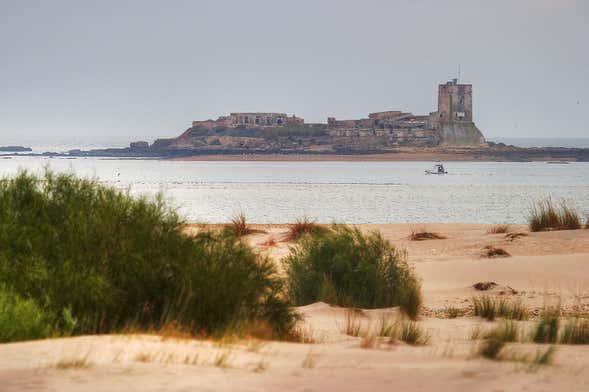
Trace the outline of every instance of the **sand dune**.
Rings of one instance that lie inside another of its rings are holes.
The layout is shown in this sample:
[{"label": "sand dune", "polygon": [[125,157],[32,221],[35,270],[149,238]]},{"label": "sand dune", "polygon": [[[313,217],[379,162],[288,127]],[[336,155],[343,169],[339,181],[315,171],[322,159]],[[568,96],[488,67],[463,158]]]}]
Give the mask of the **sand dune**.
[{"label": "sand dune", "polygon": [[[490,294],[521,299],[533,309],[540,309],[546,301],[560,300],[568,310],[577,305],[589,312],[589,230],[530,233],[522,226],[510,226],[511,231],[527,233],[512,242],[502,234],[486,234],[489,226],[458,224],[394,225],[360,225],[361,230],[379,230],[394,244],[407,249],[410,262],[422,280],[425,308],[418,324],[430,335],[430,344],[417,348],[403,343],[390,344],[383,338],[377,339],[369,349],[361,348],[364,338],[345,335],[344,327],[350,310],[319,303],[297,308],[304,317],[299,327],[316,342],[309,344],[248,340],[226,343],[192,340],[181,340],[149,335],[91,336],[0,345],[0,391],[38,390],[147,391],[163,390],[244,391],[326,391],[390,390],[483,391],[584,391],[589,390],[589,347],[558,345],[554,365],[538,368],[517,362],[484,360],[475,356],[476,343],[469,338],[475,327],[489,328],[495,324],[470,315],[470,298],[481,293],[472,287],[473,283],[490,281],[498,283]],[[257,227],[266,231],[245,238],[251,245],[280,264],[280,258],[288,253],[290,244],[281,241],[287,229],[286,225],[265,225]],[[355,313],[364,335],[377,327],[382,318],[396,318],[398,309],[361,310]],[[444,235],[447,239],[416,242],[408,239],[412,229],[424,228]],[[489,259],[480,256],[485,245],[501,246],[513,257]],[[508,347],[515,352],[533,354],[546,345],[518,344]],[[447,319],[443,309],[450,305],[465,311],[467,315],[452,319]],[[263,246],[271,237],[277,241],[276,246]],[[188,231],[200,230],[195,226]]]}]

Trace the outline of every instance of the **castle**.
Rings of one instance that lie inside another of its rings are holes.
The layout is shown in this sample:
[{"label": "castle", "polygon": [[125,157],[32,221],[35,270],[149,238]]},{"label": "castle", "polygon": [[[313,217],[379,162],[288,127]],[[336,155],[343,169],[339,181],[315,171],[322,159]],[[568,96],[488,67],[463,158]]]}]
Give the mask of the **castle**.
[{"label": "castle", "polygon": [[382,146],[442,146],[478,147],[486,143],[483,135],[473,122],[472,99],[472,84],[459,84],[457,78],[438,86],[438,110],[427,115],[415,115],[409,112],[397,111],[389,111],[370,113],[367,118],[347,120],[340,120],[329,116],[326,124],[306,124],[304,119],[293,115],[289,116],[285,113],[232,113],[214,120],[196,121],[192,122],[192,129],[211,129],[294,128],[305,128],[324,129],[327,135],[338,140],[346,139],[353,143],[357,143],[351,139],[372,138],[372,145],[376,139]]}]

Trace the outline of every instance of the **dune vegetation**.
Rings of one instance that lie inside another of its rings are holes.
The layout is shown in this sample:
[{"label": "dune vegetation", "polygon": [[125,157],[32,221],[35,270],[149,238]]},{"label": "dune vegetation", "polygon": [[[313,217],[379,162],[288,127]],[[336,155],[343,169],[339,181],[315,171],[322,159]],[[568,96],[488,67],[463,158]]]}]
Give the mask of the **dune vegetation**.
[{"label": "dune vegetation", "polygon": [[177,328],[193,334],[213,334],[232,329],[241,329],[253,324],[263,324],[276,336],[288,334],[297,318],[282,294],[283,284],[270,260],[256,254],[227,231],[219,233],[207,232],[191,237],[183,233],[184,222],[164,202],[162,196],[153,200],[133,197],[128,193],[102,185],[95,181],[47,171],[42,177],[23,172],[13,178],[0,180],[0,342],[73,334],[108,333],[132,329],[141,330],[158,330],[172,324]]},{"label": "dune vegetation", "polygon": [[345,306],[364,308],[376,308],[400,306],[403,311],[413,319],[417,316],[421,302],[420,284],[416,276],[407,263],[405,252],[395,248],[378,233],[363,234],[359,229],[334,224],[329,232],[306,237],[293,247],[289,256],[284,259],[289,297],[295,305],[304,305],[319,301]]},{"label": "dune vegetation", "polygon": [[554,204],[550,198],[546,198],[536,203],[530,210],[530,213],[528,219],[529,226],[531,231],[563,230],[574,230],[582,228],[581,218],[576,210],[563,201],[558,206]]}]

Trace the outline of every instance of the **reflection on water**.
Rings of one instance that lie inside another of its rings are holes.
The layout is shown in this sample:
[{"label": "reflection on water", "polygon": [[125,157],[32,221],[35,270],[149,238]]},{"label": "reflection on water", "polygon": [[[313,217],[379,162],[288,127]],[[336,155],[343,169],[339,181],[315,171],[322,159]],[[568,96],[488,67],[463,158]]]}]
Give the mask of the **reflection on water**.
[{"label": "reflection on water", "polygon": [[263,223],[291,222],[304,214],[321,222],[370,223],[405,222],[422,222],[525,223],[528,208],[534,200],[549,195],[556,200],[565,199],[576,205],[584,215],[589,214],[589,163],[551,165],[544,163],[446,162],[445,166],[449,174],[442,176],[424,176],[424,170],[432,168],[431,162],[187,162],[144,160],[124,160],[88,158],[72,159],[19,157],[0,160],[0,176],[13,176],[21,168],[40,173],[47,164],[52,170],[72,172],[85,177],[94,177],[105,183],[121,188],[129,188],[133,194],[154,194],[161,190],[189,221],[223,222],[239,211],[244,211],[250,222]]}]

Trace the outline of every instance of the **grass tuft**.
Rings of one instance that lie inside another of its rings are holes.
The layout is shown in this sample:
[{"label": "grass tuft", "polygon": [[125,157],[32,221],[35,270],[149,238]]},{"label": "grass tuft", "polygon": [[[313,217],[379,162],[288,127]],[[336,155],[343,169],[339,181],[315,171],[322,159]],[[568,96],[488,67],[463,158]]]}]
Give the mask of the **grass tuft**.
[{"label": "grass tuft", "polygon": [[473,305],[473,312],[475,316],[479,316],[493,322],[497,315],[497,311],[495,301],[490,297],[486,295],[481,295],[483,296],[476,297],[472,299]]},{"label": "grass tuft", "polygon": [[230,224],[225,228],[230,231],[234,236],[239,237],[245,236],[253,233],[254,231],[249,227],[247,223],[245,214],[242,212],[235,214],[231,219]]},{"label": "grass tuft", "polygon": [[370,349],[376,347],[378,344],[378,337],[375,333],[368,331],[362,336],[360,347],[364,349]]},{"label": "grass tuft", "polygon": [[391,338],[393,342],[396,340],[399,333],[399,328],[400,326],[398,322],[394,320],[390,317],[382,316],[378,331],[378,336]]},{"label": "grass tuft", "polygon": [[409,238],[412,241],[437,240],[440,239],[444,239],[448,238],[440,234],[433,232],[429,232],[424,229],[419,229],[421,230],[413,230]]},{"label": "grass tuft", "polygon": [[56,364],[56,368],[63,370],[68,369],[79,369],[91,367],[89,366],[92,365],[88,362],[87,358],[75,358],[73,359],[63,359],[61,360]]},{"label": "grass tuft", "polygon": [[504,341],[493,339],[485,339],[479,348],[479,354],[486,358],[491,359],[498,359],[499,354],[505,346],[506,343]]},{"label": "grass tuft", "polygon": [[499,360],[501,352],[507,343],[519,341],[522,335],[521,329],[517,322],[513,321],[504,321],[494,329],[483,335],[484,340],[479,347],[479,354],[486,358],[490,359]]},{"label": "grass tuft", "polygon": [[297,241],[306,235],[326,234],[329,230],[325,227],[317,224],[311,220],[307,216],[302,218],[298,218],[295,223],[289,226],[288,232],[284,238],[284,241]]},{"label": "grass tuft", "polygon": [[314,302],[321,301],[346,307],[373,308],[400,306],[401,310],[412,318],[416,318],[422,301],[421,296],[420,284],[413,270],[407,263],[406,253],[395,248],[376,231],[365,235],[358,229],[344,226],[334,225],[329,233],[304,237],[298,245],[292,248],[291,254],[284,261],[289,296],[295,305],[306,305]]},{"label": "grass tuft", "polygon": [[580,218],[577,212],[571,207],[567,205],[565,201],[561,202],[560,206],[555,206],[550,198],[546,198],[541,200],[531,207],[528,220],[531,231],[564,230],[572,230],[579,229],[582,227]]},{"label": "grass tuft", "polygon": [[230,351],[224,350],[220,350],[216,355],[214,359],[213,363],[215,367],[225,368],[229,366],[228,365],[230,355]]},{"label": "grass tuft", "polygon": [[505,320],[501,324],[484,336],[487,339],[492,339],[499,340],[503,342],[516,342],[520,340],[522,333],[517,321],[509,320]]},{"label": "grass tuft", "polygon": [[536,343],[557,343],[559,334],[560,320],[559,321],[560,313],[560,306],[556,307],[549,307],[544,309],[539,319],[533,328],[531,334],[531,340]]},{"label": "grass tuft", "polygon": [[567,321],[563,328],[562,335],[559,341],[564,344],[579,345],[585,345],[589,344],[589,319],[583,318],[574,318]]},{"label": "grass tuft", "polygon": [[541,365],[543,366],[552,364],[555,352],[556,352],[556,348],[553,346],[549,346],[544,352],[540,349],[538,349],[532,361],[532,364],[537,365]]},{"label": "grass tuft", "polygon": [[447,318],[452,319],[462,316],[464,312],[462,310],[452,306],[446,306],[444,310],[445,314],[446,314]]},{"label": "grass tuft", "polygon": [[522,237],[528,236],[528,234],[523,232],[511,232],[513,233],[508,233],[505,235],[505,239],[508,241],[512,242]]},{"label": "grass tuft", "polygon": [[408,344],[416,346],[427,345],[430,340],[430,335],[421,328],[416,322],[412,321],[407,321],[402,323],[399,333],[399,340],[403,341]]},{"label": "grass tuft", "polygon": [[346,309],[344,322],[343,331],[346,335],[356,337],[360,336],[362,322],[361,324],[360,314],[357,310],[353,309]]},{"label": "grass tuft", "polygon": [[498,224],[500,225],[495,225],[491,227],[487,230],[487,234],[501,234],[508,233],[509,231],[509,225],[505,224]]},{"label": "grass tuft", "polygon": [[492,322],[497,317],[501,317],[506,319],[521,320],[526,320],[529,316],[529,311],[521,301],[511,301],[503,298],[499,299],[495,299],[487,295],[483,295],[472,299],[473,305],[473,312],[475,316],[479,316]]},{"label": "grass tuft", "polygon": [[511,257],[511,254],[502,248],[496,247],[491,245],[487,245],[483,250],[483,256],[489,258]]}]

